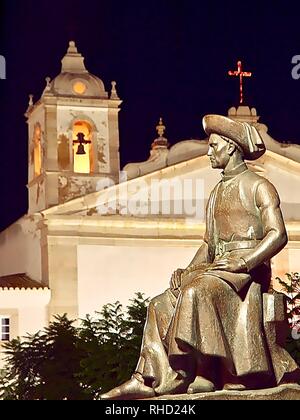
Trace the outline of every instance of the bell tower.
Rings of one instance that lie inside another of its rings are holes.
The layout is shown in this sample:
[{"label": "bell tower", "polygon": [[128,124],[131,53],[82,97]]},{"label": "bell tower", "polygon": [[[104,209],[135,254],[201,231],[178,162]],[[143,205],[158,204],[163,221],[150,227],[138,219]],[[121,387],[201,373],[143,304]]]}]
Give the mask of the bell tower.
[{"label": "bell tower", "polygon": [[116,82],[112,82],[112,88],[109,96],[105,89],[103,82],[97,77],[88,72],[85,66],[83,57],[78,51],[74,42],[70,41],[68,50],[62,61],[61,73],[54,79],[46,78],[46,86],[40,99],[35,104],[31,94],[26,115],[28,125],[28,150],[29,154],[28,171],[29,213],[33,213],[96,191],[102,186],[119,182],[120,163],[119,158],[119,138],[118,117],[121,101],[116,92]]}]

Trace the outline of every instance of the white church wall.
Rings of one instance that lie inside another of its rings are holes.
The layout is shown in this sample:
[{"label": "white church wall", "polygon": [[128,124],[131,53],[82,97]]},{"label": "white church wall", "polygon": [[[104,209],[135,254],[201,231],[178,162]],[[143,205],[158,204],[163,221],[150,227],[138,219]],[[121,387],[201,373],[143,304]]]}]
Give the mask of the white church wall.
[{"label": "white church wall", "polygon": [[[295,161],[300,162],[300,145],[296,144],[288,144],[286,143],[284,144],[276,140],[269,135],[266,131],[267,127],[265,126],[264,125],[265,129],[261,130],[259,130],[263,138],[265,144],[268,150],[270,150],[279,155],[284,156]],[[262,127],[264,126],[260,124]]]},{"label": "white church wall", "polygon": [[41,281],[41,258],[40,235],[40,231],[36,229],[36,223],[29,218],[25,216],[2,232],[0,235],[0,276],[4,276],[10,274],[25,273],[34,280]]},{"label": "white church wall", "polygon": [[91,314],[96,310],[100,310],[103,305],[117,300],[126,305],[136,292],[144,292],[146,297],[153,297],[161,293],[169,287],[169,282],[174,269],[183,268],[189,264],[197,250],[195,246],[184,246],[183,242],[178,241],[172,246],[170,242],[156,241],[141,241],[133,240],[131,246],[78,245],[78,295],[79,317],[84,317],[87,313]]},{"label": "white church wall", "polygon": [[[9,318],[10,335],[10,339],[13,339],[17,337],[23,337],[27,335],[36,333],[48,325],[48,306],[51,293],[49,289],[0,289],[0,317],[5,317]],[[0,368],[2,367],[4,354],[0,351]],[[2,346],[0,341],[0,350]]]},{"label": "white church wall", "polygon": [[10,274],[21,273],[25,272],[26,266],[26,237],[23,232],[20,223],[17,222],[12,225],[3,231],[0,235],[0,276],[2,276]]},{"label": "white church wall", "polygon": [[50,295],[51,293],[49,289],[7,289],[5,288],[0,290],[0,316],[8,316],[11,320],[10,330],[12,339],[18,336],[23,336],[29,333],[35,333],[48,324],[48,306],[50,299]]},{"label": "white church wall", "polygon": [[298,243],[291,244],[290,248],[288,250],[288,255],[289,271],[287,272],[296,272],[300,273],[300,242],[296,242]]},{"label": "white church wall", "polygon": [[299,176],[295,174],[297,173],[289,172],[273,165],[266,165],[267,175],[268,180],[273,183],[277,190],[281,201],[281,206],[283,214],[285,221],[293,221],[300,220],[300,199]]},{"label": "white church wall", "polygon": [[78,319],[77,296],[77,245],[76,247],[77,240],[72,238],[48,237],[48,278],[49,286],[52,292],[51,301],[49,307],[49,315],[52,320],[54,315],[67,313],[70,319]]},{"label": "white church wall", "polygon": [[289,241],[288,245],[272,260],[273,285],[276,290],[283,291],[281,286],[276,278],[277,277],[283,280],[286,280],[286,273],[291,273],[300,272],[300,241]]},{"label": "white church wall", "polygon": [[32,305],[24,306],[19,308],[19,336],[23,336],[28,333],[33,334],[44,328],[48,325],[48,307],[43,304],[33,306]]}]

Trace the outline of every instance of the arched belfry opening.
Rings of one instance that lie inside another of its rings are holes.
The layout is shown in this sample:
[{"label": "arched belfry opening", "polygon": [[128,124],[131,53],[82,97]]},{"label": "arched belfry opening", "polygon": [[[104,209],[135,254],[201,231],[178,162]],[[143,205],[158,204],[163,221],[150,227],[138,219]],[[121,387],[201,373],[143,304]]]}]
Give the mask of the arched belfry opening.
[{"label": "arched belfry opening", "polygon": [[41,138],[42,133],[41,129],[41,125],[37,122],[34,127],[33,140],[32,138],[33,144],[33,151],[34,171],[34,177],[38,177],[41,173],[42,165],[42,159]]},{"label": "arched belfry opening", "polygon": [[89,173],[93,172],[93,133],[91,125],[89,122],[82,120],[73,123],[72,129],[73,151],[73,171],[76,173]]}]

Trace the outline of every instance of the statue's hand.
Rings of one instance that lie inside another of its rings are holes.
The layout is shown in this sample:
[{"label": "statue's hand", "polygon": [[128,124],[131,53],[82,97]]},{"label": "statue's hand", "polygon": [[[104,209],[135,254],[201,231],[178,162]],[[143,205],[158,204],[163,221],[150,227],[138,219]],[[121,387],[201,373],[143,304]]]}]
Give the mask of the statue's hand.
[{"label": "statue's hand", "polygon": [[173,289],[179,289],[181,285],[181,279],[182,275],[185,270],[180,268],[179,268],[173,272],[170,282],[170,288]]},{"label": "statue's hand", "polygon": [[213,263],[210,268],[212,270],[222,270],[237,273],[246,273],[247,271],[247,267],[245,262],[242,258],[238,259],[235,258],[225,257]]}]

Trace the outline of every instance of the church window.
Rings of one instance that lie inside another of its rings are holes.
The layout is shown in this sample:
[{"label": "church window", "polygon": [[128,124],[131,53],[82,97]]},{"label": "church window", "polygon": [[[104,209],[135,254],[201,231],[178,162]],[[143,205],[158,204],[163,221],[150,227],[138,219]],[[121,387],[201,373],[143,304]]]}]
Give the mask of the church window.
[{"label": "church window", "polygon": [[1,320],[1,341],[9,341],[10,339],[10,319],[7,317],[2,317]]},{"label": "church window", "polygon": [[41,127],[39,123],[38,123],[34,125],[33,142],[33,151],[34,171],[34,175],[35,177],[40,175],[41,173],[42,162],[41,153]]},{"label": "church window", "polygon": [[73,126],[73,156],[74,172],[81,173],[91,173],[92,153],[92,142],[91,144],[92,136],[92,131],[91,127],[89,123],[85,121],[76,121]]}]

